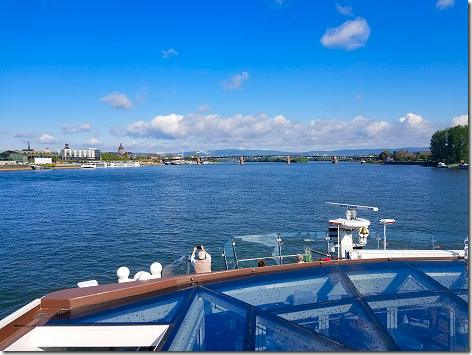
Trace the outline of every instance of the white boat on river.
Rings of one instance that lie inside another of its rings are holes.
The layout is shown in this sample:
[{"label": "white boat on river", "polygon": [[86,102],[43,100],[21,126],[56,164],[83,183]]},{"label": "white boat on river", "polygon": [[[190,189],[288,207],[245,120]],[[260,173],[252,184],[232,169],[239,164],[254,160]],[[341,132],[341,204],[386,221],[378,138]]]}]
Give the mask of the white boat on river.
[{"label": "white boat on river", "polygon": [[437,166],[439,168],[448,168],[448,164],[447,166],[444,162],[439,162]]},{"label": "white boat on river", "polygon": [[141,163],[137,162],[111,162],[95,161],[93,162],[89,162],[81,164],[82,169],[83,168],[110,168],[129,167],[139,167]]},{"label": "white boat on river", "polygon": [[109,162],[108,164],[107,162],[107,167],[111,168],[128,167],[139,167],[141,163],[137,162]]},{"label": "white boat on river", "polygon": [[93,168],[91,169],[100,168],[107,168],[107,163],[102,161],[91,161],[93,162],[89,162],[81,164],[81,167],[84,168]]}]

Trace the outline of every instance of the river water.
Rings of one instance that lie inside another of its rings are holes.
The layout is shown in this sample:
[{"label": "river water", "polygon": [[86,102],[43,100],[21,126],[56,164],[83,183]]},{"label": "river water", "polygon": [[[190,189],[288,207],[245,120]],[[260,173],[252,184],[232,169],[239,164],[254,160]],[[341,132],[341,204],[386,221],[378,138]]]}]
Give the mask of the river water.
[{"label": "river water", "polygon": [[77,282],[94,279],[100,284],[117,282],[116,270],[125,264],[131,271],[131,277],[139,270],[147,270],[157,260],[164,266],[190,253],[195,245],[202,244],[213,257],[212,270],[223,270],[222,246],[228,239],[243,235],[274,233],[300,233],[320,231],[317,238],[306,245],[326,252],[325,236],[329,219],[344,217],[345,209],[326,205],[327,201],[378,207],[378,212],[360,211],[357,216],[371,220],[369,248],[377,248],[376,234],[383,236],[382,218],[393,218],[397,222],[387,227],[388,247],[394,249],[432,249],[432,236],[442,249],[464,249],[464,239],[468,237],[468,171],[407,165],[401,166],[348,163],[311,162],[307,163],[248,163],[241,165],[230,163],[172,166],[144,166],[136,168],[54,170],[1,172],[0,225],[1,236],[0,319],[34,299],[60,289],[76,287]]}]

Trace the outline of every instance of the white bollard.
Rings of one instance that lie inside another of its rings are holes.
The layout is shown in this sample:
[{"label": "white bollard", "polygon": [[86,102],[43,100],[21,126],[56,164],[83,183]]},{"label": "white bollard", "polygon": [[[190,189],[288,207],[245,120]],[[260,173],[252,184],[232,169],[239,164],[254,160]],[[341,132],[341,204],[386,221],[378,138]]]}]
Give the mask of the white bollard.
[{"label": "white bollard", "polygon": [[121,283],[133,281],[132,279],[129,279],[130,272],[128,268],[124,266],[122,266],[117,270],[118,282],[119,283]]},{"label": "white bollard", "polygon": [[138,280],[141,274],[145,272],[146,271],[138,271],[134,276],[132,280],[134,281]]},{"label": "white bollard", "polygon": [[152,275],[150,273],[146,272],[142,271],[144,272],[141,272],[137,280],[141,281],[142,280],[148,280],[152,279]]},{"label": "white bollard", "polygon": [[151,272],[152,278],[161,278],[162,276],[162,266],[159,262],[155,262],[150,266],[150,270]]}]

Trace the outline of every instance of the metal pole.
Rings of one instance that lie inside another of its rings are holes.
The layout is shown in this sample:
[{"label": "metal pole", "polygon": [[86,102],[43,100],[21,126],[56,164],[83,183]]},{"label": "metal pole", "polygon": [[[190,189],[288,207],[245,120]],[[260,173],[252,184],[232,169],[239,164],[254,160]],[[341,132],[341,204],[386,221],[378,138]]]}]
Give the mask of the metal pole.
[{"label": "metal pole", "polygon": [[337,242],[338,246],[338,258],[342,257],[341,256],[340,253],[341,255],[340,240],[340,232],[339,225],[337,226],[338,230]]},{"label": "metal pole", "polygon": [[228,268],[227,258],[226,257],[225,251],[223,248],[223,253],[222,255],[224,259],[225,265],[226,270],[230,270]]},{"label": "metal pole", "polygon": [[329,237],[329,233],[326,233],[327,247],[327,253],[330,254],[331,254],[330,245],[330,244],[331,239]]},{"label": "metal pole", "polygon": [[232,243],[233,253],[235,261],[235,266],[237,266],[239,268],[236,252],[235,247],[235,243],[233,239],[233,238],[231,239]]},{"label": "metal pole", "polygon": [[281,234],[277,233],[277,238],[279,253],[279,260],[281,266],[282,264],[282,259],[281,244],[281,240],[280,235]]},{"label": "metal pole", "polygon": [[386,224],[384,224],[384,250],[386,250],[386,244],[387,246],[386,241]]}]

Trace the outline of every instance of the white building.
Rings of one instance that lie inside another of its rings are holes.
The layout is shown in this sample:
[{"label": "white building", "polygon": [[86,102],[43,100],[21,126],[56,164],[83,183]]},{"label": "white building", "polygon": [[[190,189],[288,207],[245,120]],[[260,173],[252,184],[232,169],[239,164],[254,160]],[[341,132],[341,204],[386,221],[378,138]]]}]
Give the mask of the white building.
[{"label": "white building", "polygon": [[48,164],[52,164],[52,158],[50,157],[34,157],[34,164],[37,165]]},{"label": "white building", "polygon": [[95,148],[90,148],[79,150],[81,149],[71,149],[69,148],[69,144],[65,144],[65,148],[61,150],[61,151],[60,155],[63,160],[99,160],[101,159],[101,155],[100,150],[99,150]]}]

